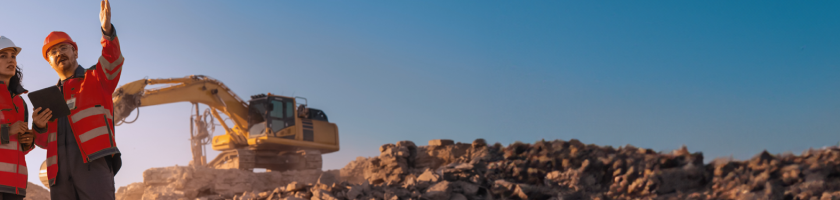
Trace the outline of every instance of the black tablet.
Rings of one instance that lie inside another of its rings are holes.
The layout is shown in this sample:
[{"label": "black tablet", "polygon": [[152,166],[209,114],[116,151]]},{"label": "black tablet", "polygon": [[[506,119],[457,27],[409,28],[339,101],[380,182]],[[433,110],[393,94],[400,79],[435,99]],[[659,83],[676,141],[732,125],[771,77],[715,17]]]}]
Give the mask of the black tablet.
[{"label": "black tablet", "polygon": [[39,107],[43,108],[49,108],[52,112],[52,118],[49,120],[53,120],[59,117],[64,117],[70,114],[70,110],[67,103],[64,99],[63,94],[57,86],[52,86],[40,90],[28,93],[28,96],[32,105],[33,110]]}]

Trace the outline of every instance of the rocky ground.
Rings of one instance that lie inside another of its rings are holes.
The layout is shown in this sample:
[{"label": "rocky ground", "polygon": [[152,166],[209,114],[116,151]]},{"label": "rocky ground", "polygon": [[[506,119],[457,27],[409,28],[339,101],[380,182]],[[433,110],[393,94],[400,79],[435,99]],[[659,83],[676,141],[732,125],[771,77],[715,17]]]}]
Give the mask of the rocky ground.
[{"label": "rocky ground", "polygon": [[50,195],[49,191],[42,186],[42,185],[29,182],[27,186],[27,188],[26,192],[27,192],[26,196],[23,200],[50,200]]},{"label": "rocky ground", "polygon": [[230,199],[241,200],[304,199],[515,199],[760,199],[840,199],[840,148],[834,147],[806,151],[799,155],[772,155],[764,151],[747,161],[735,161],[719,159],[704,165],[702,153],[691,153],[685,148],[666,153],[630,146],[616,148],[585,144],[575,139],[568,141],[540,141],[533,144],[517,143],[506,146],[497,143],[489,146],[482,138],[470,143],[454,143],[449,140],[431,140],[427,146],[418,146],[409,140],[381,146],[379,156],[368,158],[358,158],[340,170],[325,171],[302,171],[254,173],[231,169],[222,170],[199,167],[171,167],[150,169],[144,172],[144,182],[118,188],[117,200],[154,199]]}]

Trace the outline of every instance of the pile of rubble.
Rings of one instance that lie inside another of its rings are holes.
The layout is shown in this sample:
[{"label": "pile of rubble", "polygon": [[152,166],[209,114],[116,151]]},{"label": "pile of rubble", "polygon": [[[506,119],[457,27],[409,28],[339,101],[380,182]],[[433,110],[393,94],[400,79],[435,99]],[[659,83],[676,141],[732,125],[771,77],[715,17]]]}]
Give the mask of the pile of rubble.
[{"label": "pile of rubble", "polygon": [[311,184],[331,178],[332,182],[336,182],[338,175],[338,170],[324,172],[317,170],[254,173],[236,169],[215,169],[199,166],[175,166],[173,167],[147,169],[143,174],[144,182],[133,183],[118,189],[116,193],[117,199],[131,200],[172,199],[193,199],[201,197],[208,199],[230,199],[237,195],[242,196],[243,192],[249,192],[273,190],[279,185],[285,185],[294,181]]},{"label": "pile of rubble", "polygon": [[690,153],[685,147],[668,153],[657,153],[650,149],[637,148],[629,145],[617,148],[583,144],[577,140],[540,141],[533,144],[517,143],[506,146],[499,144],[489,145],[481,138],[469,144],[455,143],[450,140],[431,140],[427,146],[418,146],[409,140],[381,146],[379,157],[359,158],[338,171],[313,171],[252,173],[239,170],[226,170],[186,167],[155,168],[144,172],[144,183],[136,183],[119,189],[117,199],[250,199],[262,200],[283,199],[527,199],[840,199],[840,148],[834,147],[806,151],[801,156],[787,155],[774,155],[764,152],[747,161],[736,161],[720,159],[704,165],[702,153]]},{"label": "pile of rubble", "polygon": [[28,182],[26,190],[26,195],[24,199],[25,200],[50,200],[50,195],[49,191],[40,185],[32,183],[33,182]]}]

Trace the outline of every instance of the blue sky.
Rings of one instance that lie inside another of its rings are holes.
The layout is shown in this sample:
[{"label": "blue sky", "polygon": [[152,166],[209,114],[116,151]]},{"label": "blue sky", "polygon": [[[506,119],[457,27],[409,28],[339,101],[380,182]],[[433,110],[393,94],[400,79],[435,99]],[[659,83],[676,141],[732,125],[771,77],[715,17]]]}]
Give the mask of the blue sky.
[{"label": "blue sky", "polygon": [[[165,78],[201,74],[221,80],[241,97],[267,92],[307,97],[312,107],[323,109],[340,130],[341,151],[325,155],[324,169],[338,169],[356,157],[378,155],[378,145],[409,139],[423,145],[430,139],[446,138],[468,143],[479,137],[502,144],[576,138],[587,144],[622,146],[628,144],[666,152],[686,144],[690,151],[702,151],[708,160],[725,155],[745,159],[766,149],[772,153],[795,152],[837,144],[840,139],[840,12],[840,2],[827,1],[796,4],[789,2],[745,1],[659,2],[521,1],[112,1],[113,21],[121,40],[125,61],[121,84],[144,78]],[[58,78],[39,53],[44,37],[53,29],[68,32],[80,46],[80,64],[90,67],[99,56],[98,0],[77,1],[5,1],[0,17],[0,32],[24,48],[18,61],[24,69],[24,86],[33,91],[54,84]],[[117,127],[117,141],[123,154],[124,167],[116,177],[117,187],[141,181],[143,169],[187,164],[189,160],[189,102],[142,108],[138,122]],[[32,182],[37,182],[37,168],[46,155],[40,148],[27,156]]]}]

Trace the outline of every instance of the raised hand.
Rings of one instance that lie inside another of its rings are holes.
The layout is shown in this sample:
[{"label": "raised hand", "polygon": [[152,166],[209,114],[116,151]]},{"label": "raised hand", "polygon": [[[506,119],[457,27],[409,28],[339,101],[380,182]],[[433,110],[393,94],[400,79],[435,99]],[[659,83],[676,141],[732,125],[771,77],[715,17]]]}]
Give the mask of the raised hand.
[{"label": "raised hand", "polygon": [[42,107],[39,107],[34,110],[33,109],[34,115],[32,116],[33,120],[33,123],[36,127],[41,128],[45,128],[47,123],[51,119],[52,115],[52,114],[51,110],[47,108],[42,111],[41,112]]},{"label": "raised hand", "polygon": [[110,4],[108,0],[102,0],[100,4],[100,20],[102,28],[106,33],[111,33],[111,11]]}]

